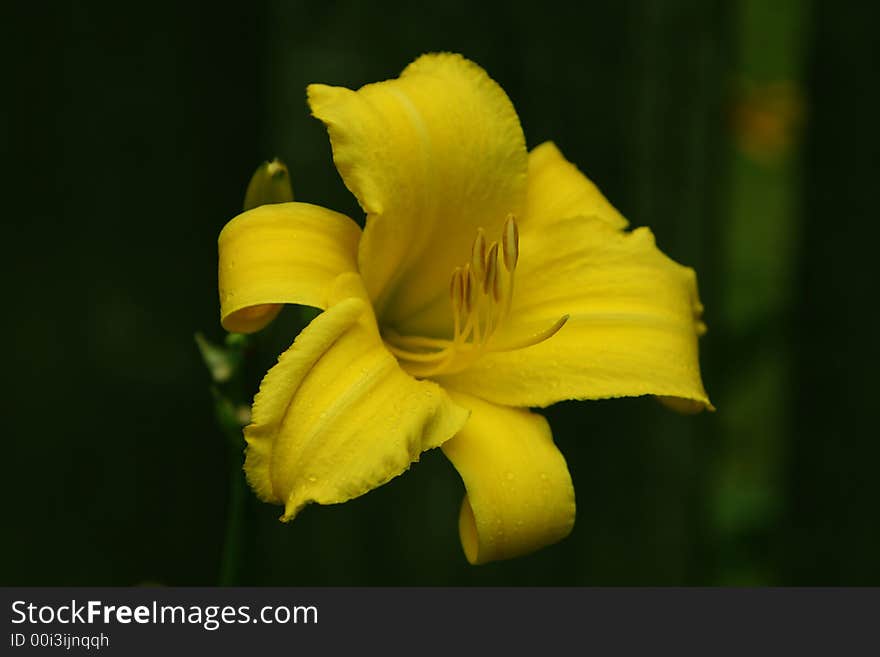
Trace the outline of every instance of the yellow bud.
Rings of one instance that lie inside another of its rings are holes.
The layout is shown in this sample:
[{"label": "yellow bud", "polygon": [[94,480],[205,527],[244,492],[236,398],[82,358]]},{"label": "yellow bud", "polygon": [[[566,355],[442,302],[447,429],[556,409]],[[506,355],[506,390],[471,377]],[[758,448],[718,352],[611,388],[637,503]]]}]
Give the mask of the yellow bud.
[{"label": "yellow bud", "polygon": [[264,162],[257,168],[250,181],[247,188],[244,201],[244,211],[260,206],[268,204],[289,202],[293,200],[293,193],[286,165],[280,159],[276,158],[271,161]]}]

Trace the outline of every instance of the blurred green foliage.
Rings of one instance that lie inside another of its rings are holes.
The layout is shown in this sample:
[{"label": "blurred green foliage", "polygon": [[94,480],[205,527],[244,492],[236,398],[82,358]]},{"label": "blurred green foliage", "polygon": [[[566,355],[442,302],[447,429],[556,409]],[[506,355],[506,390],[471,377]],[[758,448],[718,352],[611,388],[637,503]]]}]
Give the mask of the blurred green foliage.
[{"label": "blurred green foliage", "polygon": [[[279,509],[245,498],[247,520],[238,582],[249,584],[880,584],[876,429],[872,429],[877,342],[873,335],[876,225],[875,182],[880,156],[880,90],[867,82],[880,68],[876,28],[880,7],[860,2],[641,0],[571,3],[284,2],[269,0],[236,6],[81,4],[7,7],[4,160],[7,376],[4,536],[0,554],[0,584],[212,584],[218,580],[229,504],[228,468],[235,463],[214,420],[209,378],[191,337],[198,329],[219,344],[215,239],[226,221],[239,212],[247,182],[257,163],[277,155],[287,163],[298,198],[361,217],[332,166],[326,132],[307,112],[304,89],[310,81],[354,86],[394,76],[422,51],[453,50],[476,60],[506,89],[520,115],[530,147],[550,138],[589,175],[634,225],[650,225],[667,254],[697,269],[710,332],[701,342],[704,377],[718,413],[679,417],[648,399],[563,403],[545,411],[571,470],[578,495],[578,523],[567,541],[524,559],[472,568],[460,553],[456,523],[462,483],[440,453],[429,452],[406,476],[346,505],[308,508],[291,526],[278,523]],[[250,390],[312,314],[290,307],[257,341],[243,377]]]}]

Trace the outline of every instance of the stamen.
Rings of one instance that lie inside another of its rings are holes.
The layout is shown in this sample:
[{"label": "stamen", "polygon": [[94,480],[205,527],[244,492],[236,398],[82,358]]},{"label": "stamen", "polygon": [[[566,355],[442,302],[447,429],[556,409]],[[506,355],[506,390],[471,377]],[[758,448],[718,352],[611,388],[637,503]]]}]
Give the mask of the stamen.
[{"label": "stamen", "polygon": [[458,315],[464,300],[462,286],[462,267],[456,267],[450,280],[450,296],[454,314]]},{"label": "stamen", "polygon": [[494,278],[492,291],[495,302],[497,303],[502,301],[502,286],[500,272]]},{"label": "stamen", "polygon": [[505,222],[503,232],[503,257],[505,266],[508,271],[512,272],[517,264],[519,253],[519,236],[518,227],[514,215],[509,214]]},{"label": "stamen", "polygon": [[483,293],[487,295],[494,286],[494,281],[497,275],[498,266],[497,262],[498,258],[498,243],[494,241],[490,249],[486,261],[486,276],[483,282]]},{"label": "stamen", "polygon": [[502,308],[502,321],[509,315],[511,307],[514,288],[515,270],[518,262],[519,254],[519,235],[518,226],[514,216],[509,214],[505,222],[503,230],[502,248],[502,252],[505,268],[509,273],[506,292],[504,302]]},{"label": "stamen", "polygon": [[388,328],[384,328],[382,332],[383,336],[395,344],[405,348],[428,349],[438,349],[442,350],[447,349],[452,345],[448,339],[432,338],[421,336],[413,336],[401,335],[392,329]]},{"label": "stamen", "polygon": [[394,345],[386,342],[386,347],[392,354],[401,359],[412,362],[419,363],[434,363],[447,357],[451,351],[448,348],[437,352],[413,352],[397,347]]},{"label": "stamen", "polygon": [[466,264],[463,269],[462,274],[464,286],[464,304],[467,315],[473,313],[477,303],[477,293],[479,285],[477,282],[469,264]]},{"label": "stamen", "polygon": [[461,267],[456,267],[451,278],[450,285],[450,294],[452,303],[454,326],[454,334],[457,338],[460,330],[460,321],[461,309],[464,302],[463,277]]},{"label": "stamen", "polygon": [[477,234],[472,247],[471,268],[478,282],[482,283],[486,274],[486,242],[483,230],[482,228],[478,228]]},{"label": "stamen", "polygon": [[511,213],[505,220],[500,240],[487,247],[484,231],[480,227],[472,245],[469,262],[453,270],[449,285],[449,292],[453,315],[453,339],[446,339],[401,335],[390,329],[383,329],[383,337],[390,352],[396,356],[407,371],[415,377],[425,378],[462,371],[487,352],[513,351],[535,345],[552,337],[562,328],[569,318],[566,314],[548,327],[527,337],[500,344],[495,335],[510,313],[514,288],[515,271],[519,257],[519,233],[515,218]]}]

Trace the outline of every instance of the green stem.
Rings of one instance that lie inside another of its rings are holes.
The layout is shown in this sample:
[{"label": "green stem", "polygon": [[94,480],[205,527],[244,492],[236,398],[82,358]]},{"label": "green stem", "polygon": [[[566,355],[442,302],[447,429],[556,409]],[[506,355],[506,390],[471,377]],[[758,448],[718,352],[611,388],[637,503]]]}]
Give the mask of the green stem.
[{"label": "green stem", "polygon": [[230,449],[230,464],[229,497],[227,508],[227,516],[219,579],[219,585],[224,586],[236,585],[239,581],[243,538],[243,528],[246,504],[246,488],[244,476],[240,466],[240,454],[233,454]]}]

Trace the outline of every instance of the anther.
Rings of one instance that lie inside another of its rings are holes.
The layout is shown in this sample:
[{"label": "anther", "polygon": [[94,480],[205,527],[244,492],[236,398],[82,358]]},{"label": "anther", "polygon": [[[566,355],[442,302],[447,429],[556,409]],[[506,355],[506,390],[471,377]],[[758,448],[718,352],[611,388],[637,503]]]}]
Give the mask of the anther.
[{"label": "anther", "polygon": [[486,276],[483,282],[483,293],[488,294],[492,288],[493,290],[495,280],[498,274],[498,267],[497,263],[498,259],[498,246],[497,242],[493,242],[492,246],[490,247],[486,261]]},{"label": "anther", "polygon": [[471,268],[478,282],[482,283],[486,274],[486,243],[483,229],[479,228],[475,239],[472,248]]},{"label": "anther", "polygon": [[502,250],[503,258],[506,269],[510,272],[516,267],[519,253],[519,236],[518,227],[514,215],[509,214],[505,222],[503,230],[503,246]]},{"label": "anther", "polygon": [[496,303],[501,302],[502,298],[502,286],[500,272],[496,272],[493,283],[493,296]]},{"label": "anther", "polygon": [[453,312],[456,317],[459,315],[464,299],[462,269],[461,267],[456,267],[452,275],[450,282],[450,295],[452,302]]},{"label": "anther", "polygon": [[472,313],[476,306],[479,283],[475,279],[475,277],[469,263],[464,266],[462,272],[463,290],[463,294],[465,309],[468,314]]}]

